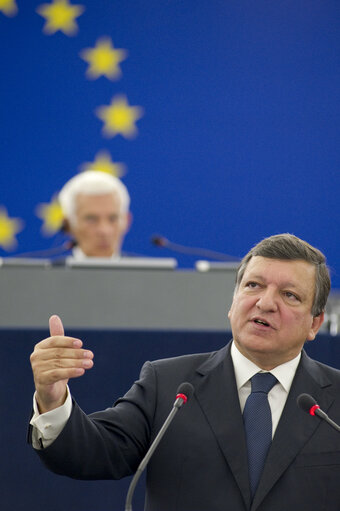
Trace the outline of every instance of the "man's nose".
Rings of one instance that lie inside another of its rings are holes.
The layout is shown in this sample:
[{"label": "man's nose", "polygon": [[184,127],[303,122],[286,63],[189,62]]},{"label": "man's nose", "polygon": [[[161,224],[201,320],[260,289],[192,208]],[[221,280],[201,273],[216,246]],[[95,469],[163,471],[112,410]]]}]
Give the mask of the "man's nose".
[{"label": "man's nose", "polygon": [[259,297],[257,302],[256,303],[257,307],[261,309],[262,311],[271,312],[275,312],[277,309],[277,295],[274,289],[267,288],[263,290],[263,291]]},{"label": "man's nose", "polygon": [[98,231],[103,234],[111,234],[114,229],[111,223],[109,222],[103,221],[98,224]]}]

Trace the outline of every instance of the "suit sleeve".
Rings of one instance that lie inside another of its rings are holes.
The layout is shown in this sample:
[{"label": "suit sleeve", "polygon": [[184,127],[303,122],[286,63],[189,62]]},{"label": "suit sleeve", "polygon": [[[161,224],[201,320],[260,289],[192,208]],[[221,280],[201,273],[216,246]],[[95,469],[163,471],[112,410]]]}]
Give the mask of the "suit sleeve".
[{"label": "suit sleeve", "polygon": [[142,368],[139,380],[134,383],[130,390],[111,407],[87,416],[74,400],[71,415],[63,430],[56,440],[48,447],[37,452],[45,465],[53,472],[78,479],[118,479],[134,473],[148,448],[152,431],[157,398],[157,379],[152,364],[147,361]]}]

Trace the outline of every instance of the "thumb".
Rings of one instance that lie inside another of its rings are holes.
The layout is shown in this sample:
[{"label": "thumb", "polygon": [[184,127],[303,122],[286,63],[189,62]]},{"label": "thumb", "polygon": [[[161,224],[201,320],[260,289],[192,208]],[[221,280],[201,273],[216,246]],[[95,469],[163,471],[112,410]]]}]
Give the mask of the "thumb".
[{"label": "thumb", "polygon": [[54,315],[50,317],[49,322],[50,335],[53,336],[57,335],[64,336],[64,328],[61,320],[58,315]]}]

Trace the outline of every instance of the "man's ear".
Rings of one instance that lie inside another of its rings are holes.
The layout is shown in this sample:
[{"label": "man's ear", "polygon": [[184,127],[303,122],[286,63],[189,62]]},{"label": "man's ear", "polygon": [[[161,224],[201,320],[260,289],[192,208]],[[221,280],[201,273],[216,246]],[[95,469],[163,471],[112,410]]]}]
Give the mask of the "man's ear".
[{"label": "man's ear", "polygon": [[126,221],[125,228],[125,232],[128,232],[130,230],[133,220],[133,216],[131,212],[129,210],[126,214],[125,223]]},{"label": "man's ear", "polygon": [[324,312],[321,312],[320,315],[316,316],[313,317],[312,324],[308,335],[307,338],[308,341],[314,340],[324,320]]}]

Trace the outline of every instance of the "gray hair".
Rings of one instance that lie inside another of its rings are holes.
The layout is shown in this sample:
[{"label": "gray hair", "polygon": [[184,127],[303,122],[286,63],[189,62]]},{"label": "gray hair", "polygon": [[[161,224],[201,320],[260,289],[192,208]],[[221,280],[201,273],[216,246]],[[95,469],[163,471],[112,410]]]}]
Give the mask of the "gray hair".
[{"label": "gray hair", "polygon": [[115,194],[119,195],[121,206],[121,213],[125,213],[129,210],[130,202],[130,197],[126,186],[117,178],[105,172],[93,170],[89,170],[79,174],[70,179],[63,187],[58,196],[59,202],[64,216],[70,223],[74,223],[75,219],[76,197],[80,194],[88,195]]},{"label": "gray hair", "polygon": [[241,282],[247,266],[252,257],[257,256],[282,260],[303,260],[313,265],[316,270],[315,288],[314,299],[312,309],[312,314],[314,317],[319,315],[324,311],[331,286],[329,272],[326,263],[326,258],[322,252],[305,241],[289,233],[285,233],[272,236],[264,239],[252,248],[242,259],[237,272],[236,281],[236,291]]}]

